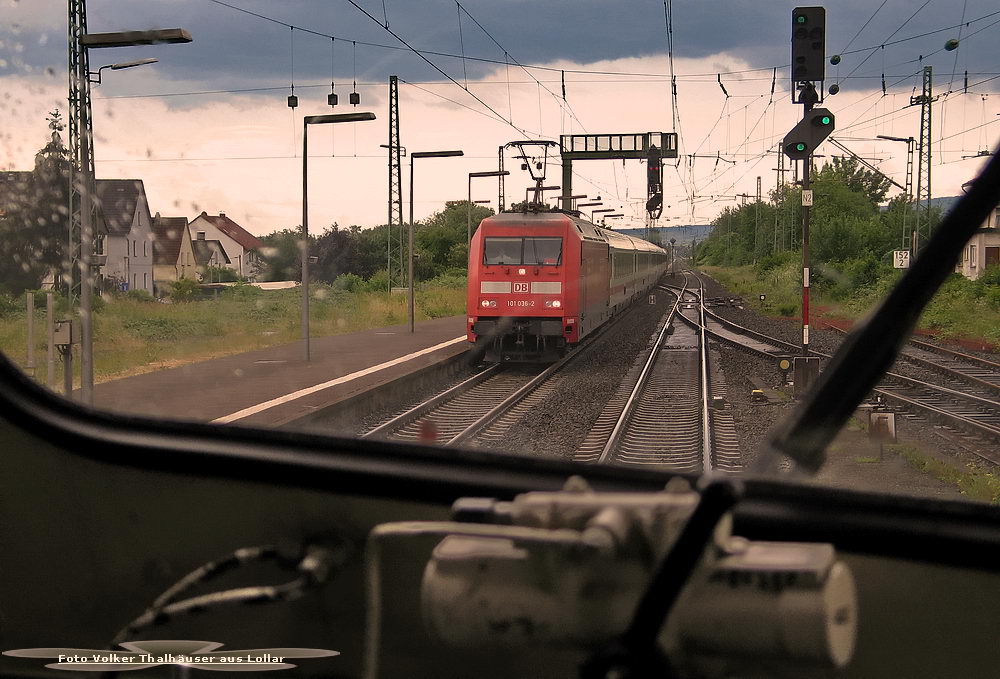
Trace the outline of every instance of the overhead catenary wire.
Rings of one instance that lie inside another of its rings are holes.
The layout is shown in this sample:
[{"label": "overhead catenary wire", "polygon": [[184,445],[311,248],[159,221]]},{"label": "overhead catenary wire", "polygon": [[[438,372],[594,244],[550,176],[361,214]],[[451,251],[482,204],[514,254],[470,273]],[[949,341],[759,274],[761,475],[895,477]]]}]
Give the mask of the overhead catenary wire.
[{"label": "overhead catenary wire", "polygon": [[[645,77],[663,77],[662,73],[602,70],[598,69],[578,69],[531,64],[517,64],[522,68],[556,73],[562,71],[569,74]],[[330,34],[296,25],[219,0],[207,0],[213,3],[263,20],[288,27],[293,26],[301,32],[326,38],[335,37],[342,40],[352,40],[342,36],[334,36]],[[956,24],[892,41],[885,41],[881,44],[841,52],[842,56],[870,51],[882,47],[887,47],[957,29],[961,26]],[[439,51],[413,48],[368,41],[356,40],[359,45],[399,51],[415,51],[420,54],[456,59],[462,59],[463,55]],[[739,75],[771,71],[775,68],[787,68],[789,63],[753,68],[722,71],[722,75]],[[503,66],[506,62],[497,59],[465,55],[466,60]],[[681,74],[676,74],[677,79],[715,77],[719,71]],[[1000,9],[970,20],[961,25],[968,26],[990,18],[1000,15]],[[383,23],[372,17],[378,25],[388,30]],[[984,30],[1000,22],[999,20],[979,30]]]}]

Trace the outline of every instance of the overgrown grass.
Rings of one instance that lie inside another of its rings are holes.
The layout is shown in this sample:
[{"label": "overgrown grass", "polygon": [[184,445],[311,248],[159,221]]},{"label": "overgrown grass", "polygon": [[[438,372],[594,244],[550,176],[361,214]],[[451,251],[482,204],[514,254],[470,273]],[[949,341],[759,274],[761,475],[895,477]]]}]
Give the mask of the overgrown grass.
[{"label": "overgrown grass", "polygon": [[993,473],[977,470],[970,465],[965,471],[926,454],[912,445],[900,444],[889,444],[886,449],[901,456],[913,467],[945,482],[957,486],[962,493],[972,499],[993,504],[1000,504],[1000,477]]},{"label": "overgrown grass", "polygon": [[[1000,281],[994,281],[985,275],[978,281],[971,281],[955,273],[940,288],[921,317],[918,328],[943,338],[966,339],[973,340],[1000,350]],[[734,293],[742,296],[748,305],[770,315],[790,317],[798,316],[801,311],[801,268],[796,262],[786,262],[765,271],[748,265],[733,267],[703,266],[699,267]],[[813,286],[810,291],[812,303],[828,316],[857,320],[863,317],[882,301],[899,278],[899,272],[883,271],[867,284],[848,283],[854,278],[851,273],[844,273],[831,266],[826,266],[820,274],[814,274]],[[761,294],[766,295],[763,303],[758,299]]]},{"label": "overgrown grass", "polygon": [[[236,286],[211,299],[170,304],[119,297],[99,306],[95,314],[94,341],[94,374],[97,382],[226,355],[239,353],[295,341],[300,338],[301,291],[297,289],[266,291],[250,286]],[[367,291],[350,292],[336,286],[312,286],[310,310],[311,336],[320,337],[400,324],[407,320],[407,295]],[[415,300],[416,321],[463,314],[465,305],[465,282],[461,286],[427,284],[418,289]],[[27,357],[27,315],[22,305],[20,310],[7,309],[0,319],[0,351],[24,367]],[[43,382],[47,380],[45,318],[44,310],[36,310],[34,335],[36,378]],[[54,384],[61,385],[63,379],[61,365],[57,358]]]}]

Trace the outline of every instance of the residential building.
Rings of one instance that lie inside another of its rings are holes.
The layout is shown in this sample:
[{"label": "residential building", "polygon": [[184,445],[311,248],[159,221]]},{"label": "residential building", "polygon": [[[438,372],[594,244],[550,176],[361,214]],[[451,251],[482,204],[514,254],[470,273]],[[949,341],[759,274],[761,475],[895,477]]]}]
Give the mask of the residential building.
[{"label": "residential building", "polygon": [[161,296],[165,295],[170,282],[185,278],[196,279],[198,268],[186,217],[162,217],[158,211],[153,219],[153,266],[154,294]]},{"label": "residential building", "polygon": [[985,222],[976,232],[964,248],[962,256],[956,266],[956,271],[973,280],[977,279],[990,266],[1000,266],[1000,207],[993,210]]},{"label": "residential building", "polygon": [[203,211],[199,216],[192,220],[189,226],[193,240],[220,241],[229,260],[227,267],[233,270],[240,276],[252,281],[259,272],[261,265],[260,252],[264,245],[261,241],[231,219],[223,212],[216,216],[209,215]]},{"label": "residential building", "polygon": [[107,229],[107,236],[103,247],[107,260],[101,271],[105,286],[123,290],[142,290],[153,294],[153,239],[152,222],[142,180],[134,179],[98,179],[96,183],[96,198]]},{"label": "residential building", "polygon": [[205,231],[198,231],[195,238],[191,241],[196,264],[198,268],[197,279],[203,282],[216,282],[206,279],[205,273],[207,268],[232,268],[232,260],[228,255],[222,242],[217,239],[211,240],[206,238]]}]

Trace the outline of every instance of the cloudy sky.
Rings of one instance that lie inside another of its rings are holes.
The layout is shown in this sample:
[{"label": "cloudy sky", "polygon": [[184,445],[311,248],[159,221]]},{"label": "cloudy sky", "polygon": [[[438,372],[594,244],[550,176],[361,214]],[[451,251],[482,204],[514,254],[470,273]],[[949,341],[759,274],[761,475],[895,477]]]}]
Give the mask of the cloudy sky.
[{"label": "cloudy sky", "polygon": [[[400,76],[402,145],[413,151],[463,149],[465,158],[417,160],[414,211],[419,220],[466,194],[468,172],[496,169],[498,146],[510,140],[576,133],[679,131],[682,157],[665,169],[667,223],[707,223],[742,193],[755,194],[758,176],[765,192],[776,184],[776,145],[802,112],[788,98],[790,14],[794,3],[769,0],[672,0],[673,69],[677,80],[677,126],[671,107],[664,1],[653,0],[379,0],[89,0],[88,32],[183,26],[194,36],[192,44],[91,51],[91,67],[153,56],[160,62],[131,70],[107,71],[93,91],[97,176],[143,178],[153,211],[192,218],[202,210],[226,213],[258,235],[301,222],[301,116],[355,110],[345,102],[356,81],[362,109],[378,115],[376,122],[314,128],[310,132],[310,224],[317,230],[330,223],[372,225],[386,221],[387,179],[387,78]],[[982,158],[962,158],[994,146],[1000,129],[1000,10],[994,0],[848,0],[829,5],[826,52],[843,54],[841,64],[827,67],[827,85],[838,83],[842,91],[824,102],[837,115],[837,138],[903,184],[906,147],[874,139],[876,135],[918,136],[918,108],[908,106],[925,65],[934,68],[933,195],[954,195],[982,164]],[[30,169],[34,152],[46,142],[46,112],[66,108],[66,0],[0,0],[1,161],[5,169]],[[577,162],[573,192],[598,195],[641,225],[645,191],[644,168],[638,161]],[[523,199],[526,179],[512,161],[507,201]],[[481,179],[473,186],[474,198],[497,200],[495,181]],[[343,103],[334,110],[325,103],[333,80]],[[292,81],[300,104],[294,112],[285,105]],[[560,183],[558,159],[553,158],[548,184]],[[962,39],[957,51],[942,49],[949,38]],[[841,153],[827,143],[820,153]]]}]

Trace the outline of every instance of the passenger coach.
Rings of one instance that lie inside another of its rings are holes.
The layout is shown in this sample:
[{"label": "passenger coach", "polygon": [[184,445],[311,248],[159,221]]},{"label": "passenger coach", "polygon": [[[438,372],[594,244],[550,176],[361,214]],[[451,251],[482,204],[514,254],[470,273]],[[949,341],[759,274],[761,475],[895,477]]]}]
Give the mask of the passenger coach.
[{"label": "passenger coach", "polygon": [[486,361],[553,361],[653,286],[666,269],[666,251],[648,242],[601,228],[570,213],[552,211],[536,213],[503,213],[483,220],[471,243],[467,300],[468,340],[484,350]]}]

